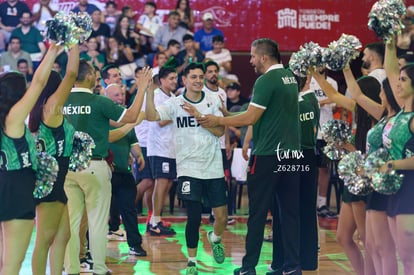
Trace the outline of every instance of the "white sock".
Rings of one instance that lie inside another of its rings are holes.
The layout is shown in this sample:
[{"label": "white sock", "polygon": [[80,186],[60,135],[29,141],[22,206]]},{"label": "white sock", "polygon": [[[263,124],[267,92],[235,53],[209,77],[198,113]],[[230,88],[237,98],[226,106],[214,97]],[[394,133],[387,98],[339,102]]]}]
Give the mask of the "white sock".
[{"label": "white sock", "polygon": [[221,236],[217,236],[214,232],[214,230],[211,235],[211,240],[216,243],[217,242],[221,241]]},{"label": "white sock", "polygon": [[326,205],[327,201],[327,198],[319,195],[318,194],[317,205],[318,208]]},{"label": "white sock", "polygon": [[156,226],[161,220],[161,217],[159,216],[152,216],[151,221],[152,226]]},{"label": "white sock", "polygon": [[196,264],[197,264],[197,262],[196,257],[188,257],[188,262],[192,262]]}]

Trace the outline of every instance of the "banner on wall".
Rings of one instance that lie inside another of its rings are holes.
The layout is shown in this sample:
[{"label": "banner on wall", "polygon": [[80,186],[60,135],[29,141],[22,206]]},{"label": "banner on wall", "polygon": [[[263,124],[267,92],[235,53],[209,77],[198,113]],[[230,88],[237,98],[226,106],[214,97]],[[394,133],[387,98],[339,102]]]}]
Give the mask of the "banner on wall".
[{"label": "banner on wall", "polygon": [[[370,0],[304,0],[300,1],[282,0],[216,0],[213,6],[204,1],[190,1],[190,5],[194,12],[195,20],[195,31],[202,28],[202,15],[207,12],[211,12],[215,20],[215,26],[224,32],[226,40],[226,47],[233,51],[250,51],[250,45],[253,40],[262,37],[269,37],[277,41],[282,51],[297,51],[300,45],[310,41],[317,43],[324,47],[334,40],[338,39],[342,33],[352,34],[358,37],[364,45],[377,39],[374,34],[367,26],[369,10],[376,1]],[[157,14],[166,21],[169,10],[174,9],[176,1],[166,0],[155,1],[157,5]],[[145,0],[116,0],[119,9],[126,5],[132,6],[136,13],[136,20],[143,11]],[[58,6],[61,11],[69,12],[73,7],[77,5],[78,1],[51,0],[51,4]],[[105,1],[89,0],[89,2],[98,6],[102,11],[105,7]],[[32,7],[38,0],[27,0],[28,5]],[[406,1],[407,5],[414,5],[414,0]]]}]

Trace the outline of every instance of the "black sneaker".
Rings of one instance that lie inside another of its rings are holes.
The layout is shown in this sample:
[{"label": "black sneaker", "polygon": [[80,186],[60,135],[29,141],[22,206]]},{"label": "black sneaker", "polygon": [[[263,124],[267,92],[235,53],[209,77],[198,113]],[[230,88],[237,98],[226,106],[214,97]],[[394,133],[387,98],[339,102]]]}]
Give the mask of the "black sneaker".
[{"label": "black sneaker", "polygon": [[83,273],[89,273],[93,272],[93,263],[88,261],[88,259],[87,258],[84,258],[80,259],[80,272]]},{"label": "black sneaker", "polygon": [[142,257],[147,256],[147,252],[143,249],[141,245],[138,245],[134,247],[130,247],[129,251],[129,255],[132,255]]},{"label": "black sneaker", "polygon": [[332,219],[337,218],[337,214],[329,210],[328,206],[325,205],[318,208],[317,209],[317,213],[319,217],[324,218],[328,218]]},{"label": "black sneaker", "polygon": [[234,275],[256,275],[256,273],[255,269],[248,269],[246,270],[241,267],[240,268],[236,268],[233,272]]},{"label": "black sneaker", "polygon": [[191,261],[189,262],[188,262],[186,270],[186,275],[197,275],[198,273],[197,267],[195,263]]},{"label": "black sneaker", "polygon": [[155,226],[151,226],[149,231],[151,236],[171,236],[176,234],[176,233],[172,228],[164,227],[162,224],[162,222],[157,222],[159,223]]}]

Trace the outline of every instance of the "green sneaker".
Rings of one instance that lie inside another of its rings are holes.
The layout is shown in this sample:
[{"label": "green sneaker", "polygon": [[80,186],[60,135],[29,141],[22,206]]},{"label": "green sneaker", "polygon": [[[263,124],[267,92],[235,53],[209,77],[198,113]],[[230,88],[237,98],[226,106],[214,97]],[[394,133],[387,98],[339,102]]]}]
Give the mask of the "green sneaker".
[{"label": "green sneaker", "polygon": [[213,242],[211,239],[211,234],[212,236],[213,231],[211,231],[207,233],[207,237],[210,244],[212,248],[213,257],[217,263],[221,264],[224,262],[225,258],[225,254],[224,247],[221,241],[221,240],[217,242]]},{"label": "green sneaker", "polygon": [[195,263],[190,261],[191,262],[188,262],[186,270],[186,275],[197,275],[198,273],[197,268]]}]

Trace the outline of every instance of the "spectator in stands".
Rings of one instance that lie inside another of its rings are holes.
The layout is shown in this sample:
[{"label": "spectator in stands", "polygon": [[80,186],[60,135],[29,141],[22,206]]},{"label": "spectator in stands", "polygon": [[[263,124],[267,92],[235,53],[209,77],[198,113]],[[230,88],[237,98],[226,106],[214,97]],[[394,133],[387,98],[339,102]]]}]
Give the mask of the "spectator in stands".
[{"label": "spectator in stands", "polygon": [[26,59],[29,65],[29,66],[28,70],[29,74],[33,74],[33,66],[31,58],[29,54],[25,51],[21,50],[21,43],[20,38],[16,37],[11,37],[10,40],[9,47],[8,51],[5,52],[1,55],[0,60],[0,72],[6,72],[12,70],[18,71],[17,65],[17,61],[21,59]]},{"label": "spectator in stands", "polygon": [[33,75],[29,74],[28,70],[29,68],[29,66],[27,60],[23,59],[19,59],[17,62],[17,67],[19,72],[20,72],[25,76],[28,87],[29,86],[32,80]]},{"label": "spectator in stands", "polygon": [[15,29],[14,29],[12,33],[12,37],[18,37],[21,42],[21,49],[29,53],[34,64],[34,69],[36,69],[38,64],[39,64],[43,57],[46,52],[46,47],[43,41],[43,38],[40,32],[36,27],[32,26],[32,16],[30,11],[24,11],[20,19],[21,25]]},{"label": "spectator in stands", "polygon": [[183,38],[184,49],[179,52],[177,56],[177,64],[178,62],[177,72],[180,74],[187,65],[192,62],[202,62],[204,58],[203,54],[198,50],[196,48],[193,35],[189,34],[185,34]]},{"label": "spectator in stands", "polygon": [[113,37],[110,37],[108,41],[108,48],[106,52],[106,57],[107,63],[114,63],[118,65],[121,65],[130,63],[134,61],[134,56],[129,47],[123,47],[125,46],[119,44],[117,40]]},{"label": "spectator in stands", "polygon": [[212,50],[207,52],[206,55],[206,59],[210,59],[214,61],[219,64],[220,68],[219,75],[222,77],[231,78],[237,81],[237,77],[229,77],[232,68],[231,64],[232,60],[231,54],[229,50],[224,48],[224,37],[221,35],[217,35],[213,37],[213,48]]},{"label": "spectator in stands", "polygon": [[99,45],[97,39],[97,37],[89,37],[87,40],[87,46],[88,50],[85,52],[80,53],[80,57],[89,61],[100,70],[101,70],[106,63],[106,59],[104,54],[99,51]]},{"label": "spectator in stands", "polygon": [[406,53],[399,56],[398,57],[398,65],[400,69],[409,63],[413,63],[414,61],[414,53],[411,51],[407,52]]},{"label": "spectator in stands", "polygon": [[79,0],[78,5],[73,8],[72,11],[72,12],[76,13],[81,12],[86,12],[90,15],[92,15],[92,14],[95,10],[99,10],[99,9],[96,5],[88,3],[88,0]]},{"label": "spectator in stands", "polygon": [[167,62],[168,58],[165,52],[158,52],[155,56],[156,62],[156,66],[154,67],[153,65],[153,69],[152,71],[154,76],[157,75],[158,75],[160,68],[163,67],[166,62]]},{"label": "spectator in stands", "polygon": [[107,24],[110,28],[111,35],[112,35],[115,29],[116,23],[118,22],[118,18],[121,14],[121,11],[117,9],[117,5],[115,1],[110,0],[106,2],[105,9],[106,10],[102,11],[102,22]]},{"label": "spectator in stands", "polygon": [[102,23],[101,20],[102,16],[102,12],[100,10],[96,10],[91,14],[92,22],[92,32],[90,36],[91,37],[96,37],[97,43],[99,43],[99,49],[102,53],[106,48],[107,40],[111,35],[111,31],[110,28],[106,23]]},{"label": "spectator in stands", "polygon": [[153,42],[155,34],[159,28],[163,25],[162,20],[156,13],[156,4],[151,1],[147,1],[144,6],[144,13],[139,18],[136,26],[139,31],[140,35],[140,42],[142,49],[145,55],[152,52],[151,45]]},{"label": "spectator in stands", "polygon": [[165,51],[167,47],[168,42],[172,39],[174,39],[178,41],[182,41],[183,37],[187,32],[187,30],[179,25],[180,19],[180,14],[174,10],[169,13],[168,20],[168,24],[163,26],[158,29],[155,35],[153,44],[152,45],[152,50],[157,51]]},{"label": "spectator in stands", "polygon": [[176,10],[180,15],[180,21],[179,25],[182,27],[191,31],[194,27],[194,17],[193,12],[190,6],[189,0],[177,0],[176,6]]},{"label": "spectator in stands", "polygon": [[5,51],[5,43],[9,42],[11,36],[11,32],[20,24],[20,19],[23,13],[30,10],[26,3],[19,0],[8,0],[1,3],[0,6],[0,51]]},{"label": "spectator in stands", "polygon": [[125,16],[128,18],[129,28],[130,30],[135,31],[135,22],[134,17],[136,14],[136,12],[129,6],[123,6],[122,11],[120,16],[122,17]]},{"label": "spectator in stands", "polygon": [[407,52],[408,51],[413,50],[414,42],[413,44],[414,32],[414,26],[412,22],[412,18],[408,16],[404,16],[403,18],[403,22],[405,26],[405,27],[399,35],[397,35],[396,45],[397,47],[397,56],[399,56]]},{"label": "spectator in stands", "polygon": [[227,98],[226,107],[227,105],[227,110],[231,111],[232,107],[237,106],[238,106],[242,107],[244,104],[249,103],[249,100],[241,95],[241,88],[239,84],[235,82],[234,82],[227,85],[226,90]]},{"label": "spectator in stands", "polygon": [[203,24],[203,28],[194,33],[194,37],[195,41],[199,44],[199,48],[203,53],[204,54],[208,51],[212,50],[213,48],[213,42],[212,40],[214,36],[219,35],[220,35],[224,37],[224,35],[222,31],[216,28],[214,28],[214,17],[212,13],[208,12],[207,12],[202,15]]},{"label": "spectator in stands", "polygon": [[135,53],[139,52],[139,34],[129,28],[129,19],[126,15],[121,15],[118,20],[113,36],[115,38],[116,38],[119,44],[124,47],[129,47],[134,54],[135,56]]},{"label": "spectator in stands", "polygon": [[39,0],[39,2],[34,4],[32,8],[32,18],[34,26],[41,32],[45,30],[46,26],[46,21],[47,21],[52,18],[56,14],[59,9],[59,7],[57,3],[50,3],[50,0]]}]

